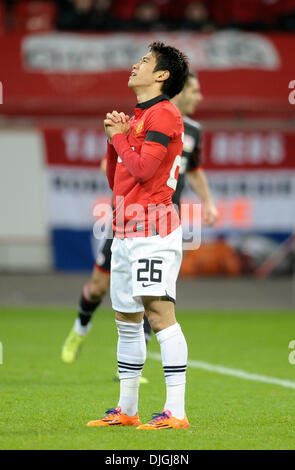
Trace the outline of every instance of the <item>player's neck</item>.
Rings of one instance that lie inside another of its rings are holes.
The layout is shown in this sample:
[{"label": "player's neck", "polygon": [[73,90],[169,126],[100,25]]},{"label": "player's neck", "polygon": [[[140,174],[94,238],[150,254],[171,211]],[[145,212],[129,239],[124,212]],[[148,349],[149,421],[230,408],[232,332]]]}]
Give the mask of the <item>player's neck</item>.
[{"label": "player's neck", "polygon": [[139,104],[150,100],[162,94],[162,91],[157,88],[156,89],[152,88],[153,89],[148,89],[144,88],[146,89],[140,89],[134,90],[135,93],[137,97],[137,101]]}]

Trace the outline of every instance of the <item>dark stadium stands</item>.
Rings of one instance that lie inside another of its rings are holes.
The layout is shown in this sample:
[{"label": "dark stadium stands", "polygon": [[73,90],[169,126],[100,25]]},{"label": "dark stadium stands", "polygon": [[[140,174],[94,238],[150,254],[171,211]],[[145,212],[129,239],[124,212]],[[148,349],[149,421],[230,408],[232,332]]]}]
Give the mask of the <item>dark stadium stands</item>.
[{"label": "dark stadium stands", "polygon": [[56,13],[56,6],[55,2],[49,1],[20,1],[15,4],[13,10],[13,29],[20,32],[28,32],[47,31],[55,29]]},{"label": "dark stadium stands", "polygon": [[34,31],[47,31],[51,29],[99,31],[112,30],[134,30],[139,31],[176,30],[209,31],[227,28],[255,31],[295,31],[295,0],[183,0],[179,1],[171,0],[28,0],[0,0],[0,35],[4,30],[4,10],[6,6],[6,25],[9,30]]}]

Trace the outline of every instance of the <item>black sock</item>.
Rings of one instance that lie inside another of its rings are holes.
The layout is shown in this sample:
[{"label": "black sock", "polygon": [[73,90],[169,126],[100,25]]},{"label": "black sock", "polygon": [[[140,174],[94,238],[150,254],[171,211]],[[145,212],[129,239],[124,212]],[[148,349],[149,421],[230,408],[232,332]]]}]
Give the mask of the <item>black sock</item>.
[{"label": "black sock", "polygon": [[152,330],[147,317],[148,316],[144,315],[144,331],[146,344],[150,341],[151,337],[151,334]]},{"label": "black sock", "polygon": [[87,325],[90,321],[93,314],[96,309],[100,304],[101,302],[101,298],[97,301],[90,301],[88,300],[82,295],[80,299],[78,310],[78,314],[82,326],[87,326]]}]

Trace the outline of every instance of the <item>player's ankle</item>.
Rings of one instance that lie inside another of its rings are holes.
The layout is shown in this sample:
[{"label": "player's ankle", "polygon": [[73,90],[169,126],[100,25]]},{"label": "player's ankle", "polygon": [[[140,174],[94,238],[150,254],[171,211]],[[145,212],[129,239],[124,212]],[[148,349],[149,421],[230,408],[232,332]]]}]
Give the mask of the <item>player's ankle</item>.
[{"label": "player's ankle", "polygon": [[74,324],[74,328],[75,332],[81,336],[85,336],[88,333],[92,326],[90,319],[86,325],[82,325],[80,317],[77,317]]}]

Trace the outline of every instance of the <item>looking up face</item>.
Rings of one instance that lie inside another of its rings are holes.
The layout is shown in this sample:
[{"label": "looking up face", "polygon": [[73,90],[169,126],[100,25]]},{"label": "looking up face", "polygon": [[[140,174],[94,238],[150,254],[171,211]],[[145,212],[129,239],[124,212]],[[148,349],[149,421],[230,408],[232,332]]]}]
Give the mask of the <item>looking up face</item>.
[{"label": "looking up face", "polygon": [[128,81],[128,87],[130,88],[143,87],[147,87],[155,83],[161,72],[154,72],[155,66],[156,68],[157,62],[156,55],[149,51],[138,63],[133,65],[131,74]]}]

